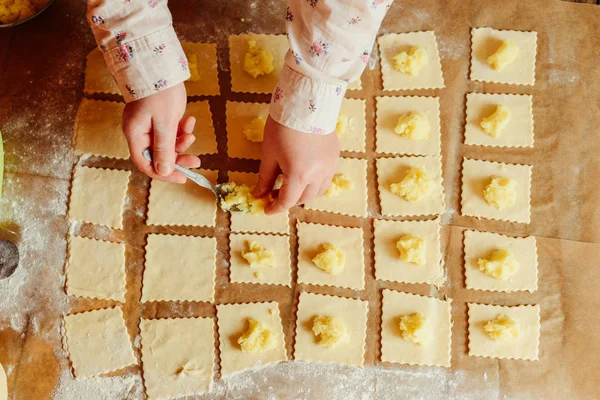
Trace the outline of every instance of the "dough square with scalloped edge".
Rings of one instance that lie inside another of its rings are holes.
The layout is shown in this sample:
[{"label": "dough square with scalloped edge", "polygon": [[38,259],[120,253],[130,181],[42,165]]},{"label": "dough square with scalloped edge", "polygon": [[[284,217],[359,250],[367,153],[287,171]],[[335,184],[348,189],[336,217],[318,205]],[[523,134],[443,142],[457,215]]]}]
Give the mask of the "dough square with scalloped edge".
[{"label": "dough square with scalloped edge", "polygon": [[[230,282],[243,283],[268,284],[282,285],[291,287],[291,257],[288,236],[264,234],[230,234]],[[257,268],[252,268],[246,260],[242,256],[242,252],[248,251],[248,241],[253,241],[269,250],[273,252],[274,262],[273,266]]]},{"label": "dough square with scalloped edge", "polygon": [[[278,80],[278,76],[284,65],[284,60],[289,47],[288,38],[284,35],[248,34],[229,36],[228,40],[229,44],[229,55],[231,78],[232,92],[268,93],[272,92]],[[248,51],[248,40],[255,40],[257,47],[267,50],[273,55],[273,70],[271,73],[258,76],[254,78],[244,70],[244,61],[245,55]]]},{"label": "dough square with scalloped edge", "polygon": [[64,317],[64,325],[67,348],[76,378],[88,378],[115,371],[137,363],[123,316],[121,308],[115,307],[68,315]]},{"label": "dough square with scalloped edge", "polygon": [[[378,38],[378,43],[381,56],[381,67],[383,83],[383,89],[387,91],[400,90],[423,89],[444,88],[444,83],[440,59],[435,34],[433,31],[422,31],[420,32],[414,32],[398,34],[394,33],[383,35]],[[408,51],[413,47],[419,47],[424,49],[428,57],[428,61],[415,77],[395,70],[393,57],[399,53],[404,51]]]},{"label": "dough square with scalloped edge", "polygon": [[[439,98],[433,97],[406,96],[404,97],[377,97],[376,138],[376,152],[382,154],[430,155],[439,155],[441,152],[441,139],[439,102]],[[424,114],[429,124],[430,128],[429,137],[424,140],[414,140],[402,137],[394,131],[400,116],[412,112],[416,112]]]},{"label": "dough square with scalloped edge", "polygon": [[258,103],[236,102],[228,101],[226,104],[226,123],[228,156],[234,158],[254,159],[259,160],[262,158],[262,142],[253,142],[247,139],[243,133],[244,127],[256,118],[261,118],[266,122],[268,115],[269,103]]},{"label": "dough square with scalloped edge", "polygon": [[[381,361],[386,362],[405,364],[450,367],[451,363],[451,331],[452,327],[451,312],[451,299],[445,300],[383,289],[381,337]],[[400,328],[400,320],[402,316],[409,315],[414,313],[421,313],[425,318],[425,325],[423,326],[425,341],[418,344],[403,338]]]},{"label": "dough square with scalloped edge", "polygon": [[348,83],[347,90],[361,90],[362,88],[361,76],[359,78],[353,81]]},{"label": "dough square with scalloped edge", "polygon": [[[540,309],[539,305],[502,306],[468,303],[468,326],[469,355],[474,356],[507,359],[538,360],[540,329]],[[488,321],[496,319],[500,315],[506,315],[515,321],[518,325],[518,337],[505,340],[492,340],[485,331],[484,327]]]},{"label": "dough square with scalloped edge", "polygon": [[[535,292],[538,287],[538,263],[536,241],[535,237],[510,237],[496,233],[466,230],[464,234],[465,268],[466,285],[467,289],[507,292],[524,291]],[[515,274],[507,280],[497,279],[482,272],[478,266],[478,259],[489,257],[492,252],[498,250],[511,250],[519,266]]]},{"label": "dough square with scalloped edge", "polygon": [[[245,370],[264,367],[278,362],[287,361],[283,328],[279,312],[278,303],[274,302],[231,304],[217,305],[217,321],[220,344],[221,372],[223,377]],[[275,335],[276,347],[260,352],[243,352],[238,342],[239,337],[248,329],[248,319],[253,319],[260,322]]]},{"label": "dough square with scalloped edge", "polygon": [[[535,72],[537,37],[537,32],[518,31],[508,30],[498,30],[487,27],[480,28],[472,28],[471,59],[470,79],[477,81],[522,85],[534,85],[535,81]],[[498,49],[504,40],[511,40],[516,43],[519,49],[516,59],[507,65],[501,70],[494,70],[487,62],[488,57],[494,54]]]},{"label": "dough square with scalloped edge", "polygon": [[343,98],[340,114],[348,118],[348,125],[345,130],[339,137],[341,151],[360,152],[364,152],[366,144],[366,100],[359,99]]},{"label": "dough square with scalloped edge", "polygon": [[184,153],[197,155],[206,154],[217,154],[217,142],[211,113],[209,103],[206,99],[202,101],[194,102],[189,102],[186,109],[185,116],[194,116],[196,119],[196,123],[194,131],[195,140],[191,145]]},{"label": "dough square with scalloped edge", "polygon": [[305,207],[307,209],[330,212],[359,217],[364,217],[368,216],[367,207],[367,160],[362,159],[344,158],[340,158],[338,162],[336,174],[341,174],[348,178],[353,184],[353,188],[348,191],[344,190],[340,191],[338,195],[330,197],[325,194],[317,197],[306,204]]},{"label": "dough square with scalloped edge", "polygon": [[[442,182],[442,165],[440,156],[404,156],[400,157],[377,158],[376,165],[378,180],[378,189],[382,215],[387,216],[405,216],[438,215],[445,212],[444,192]],[[414,202],[410,202],[399,196],[391,192],[390,185],[401,182],[409,171],[410,167],[417,167],[425,169],[425,170],[434,183],[434,188],[432,192],[429,196]]]},{"label": "dough square with scalloped edge", "polygon": [[[462,215],[483,218],[521,223],[530,223],[530,194],[532,167],[528,165],[522,165],[476,160],[464,158],[463,163],[462,180],[461,209]],[[505,177],[516,181],[516,203],[501,210],[487,204],[483,196],[484,189],[489,183],[493,176]]]},{"label": "dough square with scalloped edge", "polygon": [[196,59],[196,66],[199,77],[198,81],[192,81],[191,78],[185,81],[185,87],[188,96],[200,96],[204,95],[211,96],[220,94],[220,89],[218,79],[218,65],[216,44],[208,43],[197,43],[182,41],[181,44],[188,62],[188,67],[193,61],[194,55]]},{"label": "dough square with scalloped edge", "polygon": [[74,173],[71,191],[69,211],[69,219],[119,229],[123,229],[123,209],[130,175],[130,171],[115,170],[77,166]]},{"label": "dough square with scalloped edge", "polygon": [[82,297],[113,300],[125,302],[126,284],[125,259],[125,244],[117,243],[74,236],[70,236],[67,266],[66,271],[66,292],[70,295]]},{"label": "dough square with scalloped edge", "polygon": [[98,93],[121,94],[121,93],[114,79],[110,73],[107,66],[102,52],[96,47],[86,56],[86,64],[84,90],[85,93]]},{"label": "dough square with scalloped edge", "polygon": [[[467,96],[466,110],[465,144],[470,145],[505,147],[534,147],[534,131],[532,105],[532,95],[498,94],[469,93]],[[481,121],[494,113],[496,108],[501,105],[508,107],[510,114],[510,119],[508,123],[502,130],[498,137],[493,137],[484,132],[481,126]]]},{"label": "dough square with scalloped edge", "polygon": [[[427,221],[408,221],[374,220],[374,229],[375,275],[377,280],[393,281],[407,283],[427,283],[441,286],[444,280],[443,275],[442,258],[440,248],[440,229],[439,218]],[[421,238],[425,241],[425,265],[419,265],[401,260],[399,251],[395,245],[403,235],[414,235]]]},{"label": "dough square with scalloped edge", "polygon": [[92,100],[83,98],[78,110],[75,121],[74,132],[73,147],[75,154],[88,154],[119,159],[125,159],[129,158],[129,152],[128,145],[122,130],[122,116],[125,104],[116,102]]},{"label": "dough square with scalloped edge", "polygon": [[[165,182],[157,180],[152,180],[150,188],[147,223],[149,225],[174,225],[197,226],[215,226],[217,206],[215,195],[209,190],[201,187],[189,180],[184,184],[177,184]],[[196,170],[206,177],[212,184],[216,184],[217,178],[217,171],[207,170]]]},{"label": "dough square with scalloped edge", "polygon": [[[302,292],[299,297],[299,302],[297,315],[294,360],[317,361],[344,365],[363,366],[364,362],[368,302],[356,299]],[[347,331],[347,339],[331,348],[324,347],[318,343],[318,339],[313,332],[313,322],[316,316],[334,317],[342,321]]]},{"label": "dough square with scalloped edge", "polygon": [[216,242],[215,238],[171,235],[150,234],[147,239],[146,252],[141,301],[145,302],[156,301],[189,301],[210,302],[214,301],[214,292],[216,261]]},{"label": "dough square with scalloped edge", "polygon": [[144,382],[148,398],[153,399],[169,399],[182,396],[190,396],[205,393],[211,390],[215,357],[214,346],[214,322],[212,318],[142,319],[140,325],[142,364]]}]

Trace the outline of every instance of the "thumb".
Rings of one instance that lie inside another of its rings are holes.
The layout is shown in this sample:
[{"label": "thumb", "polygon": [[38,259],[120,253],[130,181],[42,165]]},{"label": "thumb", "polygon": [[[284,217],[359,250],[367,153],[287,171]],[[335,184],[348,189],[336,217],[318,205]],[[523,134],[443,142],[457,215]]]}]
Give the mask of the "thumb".
[{"label": "thumb", "polygon": [[259,172],[258,183],[253,191],[253,195],[256,197],[262,197],[271,191],[279,173],[279,169],[278,164],[276,160],[272,158],[266,158],[261,161]]},{"label": "thumb", "polygon": [[157,173],[162,176],[168,176],[173,172],[176,155],[175,148],[178,126],[178,120],[157,123],[157,122],[153,120],[153,129],[154,133],[153,140],[153,150],[154,168]]}]

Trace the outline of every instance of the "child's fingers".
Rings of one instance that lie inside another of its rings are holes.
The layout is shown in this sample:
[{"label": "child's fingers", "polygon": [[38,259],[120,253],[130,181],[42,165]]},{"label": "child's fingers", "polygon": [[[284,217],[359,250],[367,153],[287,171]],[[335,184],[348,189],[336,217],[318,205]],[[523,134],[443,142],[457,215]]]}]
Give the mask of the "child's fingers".
[{"label": "child's fingers", "polygon": [[176,157],[175,146],[179,122],[177,121],[158,121],[153,119],[153,130],[154,134],[153,139],[153,160],[155,171],[160,175],[164,177],[170,175],[173,171]]},{"label": "child's fingers", "polygon": [[187,168],[199,168],[201,164],[201,160],[197,156],[189,154],[180,154],[182,155],[178,155],[176,163],[181,166]]},{"label": "child's fingers", "polygon": [[261,161],[259,172],[258,182],[252,194],[256,197],[262,197],[271,191],[279,173],[279,168],[278,164],[276,160],[272,158],[266,158]]},{"label": "child's fingers", "polygon": [[298,204],[305,204],[316,197],[319,193],[320,187],[318,184],[309,184],[304,190],[302,194],[297,203]]},{"label": "child's fingers", "polygon": [[278,196],[265,210],[265,214],[270,215],[286,211],[298,203],[298,201],[306,187],[307,186],[303,184],[298,180],[292,177],[286,177]]},{"label": "child's fingers", "polygon": [[178,134],[192,134],[196,123],[196,118],[192,116],[186,116],[180,121],[179,125],[179,129],[180,133]]},{"label": "child's fingers", "polygon": [[323,195],[332,183],[333,175],[331,175],[326,178],[321,185],[318,195]]},{"label": "child's fingers", "polygon": [[184,133],[176,138],[175,151],[178,153],[182,153],[186,151],[196,139],[196,137],[192,134],[186,133]]}]

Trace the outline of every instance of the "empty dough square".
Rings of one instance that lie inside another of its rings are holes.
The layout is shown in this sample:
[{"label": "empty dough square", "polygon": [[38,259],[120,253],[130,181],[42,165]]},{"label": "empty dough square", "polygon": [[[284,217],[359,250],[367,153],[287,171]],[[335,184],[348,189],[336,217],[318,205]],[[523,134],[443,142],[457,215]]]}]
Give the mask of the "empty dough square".
[{"label": "empty dough square", "polygon": [[130,173],[129,171],[114,170],[77,166],[74,173],[70,199],[69,219],[119,229],[123,229],[122,217],[125,199]]},{"label": "empty dough square", "polygon": [[[298,222],[297,227],[298,243],[298,282],[317,285],[344,287],[354,289],[363,289],[365,284],[364,277],[363,233],[362,228],[353,228]],[[345,254],[345,262],[343,271],[336,275],[323,271],[312,262],[313,258],[323,251],[322,244],[331,243],[340,249]]]},{"label": "empty dough square", "polygon": [[[475,81],[492,82],[522,85],[534,85],[535,81],[535,71],[537,36],[537,32],[528,32],[508,30],[497,30],[486,27],[481,28],[472,28],[471,62],[470,79]],[[518,51],[517,58],[504,67],[502,70],[494,70],[487,62],[488,57],[495,53],[505,40],[512,40],[518,47]]]},{"label": "empty dough square", "polygon": [[361,77],[359,77],[359,78],[353,81],[348,83],[347,90],[361,90],[362,88]]},{"label": "empty dough square", "polygon": [[340,147],[341,151],[360,152],[364,152],[366,144],[366,100],[357,99],[343,98],[340,114],[348,118],[348,125],[343,133],[338,135],[340,143]]},{"label": "empty dough square", "polygon": [[[289,237],[285,236],[264,234],[230,234],[230,282],[243,283],[268,284],[282,285],[291,287],[291,257],[289,245]],[[252,268],[247,261],[241,253],[249,251],[248,241],[256,242],[259,245],[273,252],[274,265],[265,267]]]},{"label": "empty dough square", "polygon": [[112,158],[123,159],[129,158],[129,152],[128,145],[122,130],[122,116],[125,104],[115,102],[91,100],[83,98],[77,113],[74,130],[73,149],[76,154],[88,154]]},{"label": "empty dough square", "polygon": [[[381,340],[381,361],[388,362],[415,365],[421,365],[451,367],[451,330],[452,326],[451,313],[451,299],[445,300],[383,289]],[[425,323],[422,328],[425,339],[422,343],[418,344],[403,338],[400,328],[400,317],[420,312],[425,318]]]},{"label": "empty dough square", "polygon": [[[379,49],[381,56],[381,67],[384,90],[400,90],[423,89],[444,88],[444,83],[440,59],[435,35],[433,31],[424,31],[422,32],[415,32],[398,34],[394,33],[383,35],[378,38]],[[424,65],[416,76],[412,76],[396,70],[393,68],[395,63],[393,57],[399,53],[404,51],[408,52],[412,47],[416,47],[423,48],[427,54],[428,58],[428,62]]]},{"label": "empty dough square", "polygon": [[200,155],[207,154],[217,154],[217,143],[212,117],[208,100],[203,101],[193,102],[189,102],[186,109],[185,116],[192,116],[196,118],[196,123],[193,133],[196,139],[188,149],[183,153],[188,154]]},{"label": "empty dough square", "polygon": [[[534,292],[538,287],[538,265],[536,241],[535,237],[509,237],[495,233],[466,230],[464,239],[466,288],[470,289],[506,292],[525,291]],[[519,266],[514,275],[506,280],[498,279],[484,273],[478,268],[478,259],[487,258],[496,250],[511,250]]]},{"label": "empty dough square", "polygon": [[145,265],[141,301],[145,302],[156,301],[189,301],[210,302],[214,301],[214,291],[216,260],[216,242],[215,238],[150,234],[147,239]]},{"label": "empty dough square", "polygon": [[[284,35],[246,34],[229,36],[229,50],[232,92],[268,93],[272,92],[278,80],[278,76],[284,65],[284,60],[289,47],[288,38]],[[273,71],[268,74],[260,75],[254,78],[244,70],[244,61],[245,55],[248,51],[248,40],[255,40],[257,47],[267,50],[273,55]]]},{"label": "empty dough square", "polygon": [[104,309],[68,315],[64,317],[64,327],[68,352],[75,374],[76,378],[87,378],[118,370],[137,363],[122,313],[119,307]]},{"label": "empty dough square", "polygon": [[[431,156],[417,157],[403,156],[405,157],[383,158],[376,159],[376,164],[378,180],[378,188],[382,215],[387,216],[404,216],[437,215],[445,213],[444,192],[442,182],[442,165],[440,156]],[[434,189],[430,195],[420,200],[411,203],[402,197],[391,192],[390,185],[394,183],[400,183],[405,177],[411,167],[418,167],[424,169],[434,183]]]},{"label": "empty dough square", "polygon": [[91,298],[104,299],[125,302],[126,284],[125,259],[125,245],[121,243],[115,243],[75,236],[71,236],[69,240],[69,248],[66,272],[66,290],[69,295]]},{"label": "empty dough square", "polygon": [[[147,225],[175,225],[198,226],[215,226],[217,206],[215,195],[209,190],[201,187],[189,180],[184,184],[177,184],[165,182],[152,179],[149,198]],[[198,172],[205,176],[211,183],[216,184],[217,178],[217,171],[205,170],[198,170]]]},{"label": "empty dough square", "polygon": [[[385,154],[426,155],[439,155],[441,152],[441,138],[440,123],[439,98],[435,97],[426,97],[409,96],[405,97],[380,97],[376,98],[377,106],[376,131],[376,153]],[[400,116],[413,112],[424,114],[430,126],[429,137],[424,140],[413,140],[408,138],[404,138],[394,131]]]},{"label": "empty dough square", "polygon": [[[297,314],[294,359],[297,360],[326,362],[344,365],[363,366],[364,362],[368,302],[350,298],[315,294],[304,292],[300,294]],[[337,318],[345,325],[347,333],[347,340],[331,348],[324,347],[318,343],[318,339],[313,332],[313,322],[316,316],[325,316]]]},{"label": "empty dough square", "polygon": [[211,96],[220,94],[220,89],[218,79],[218,65],[216,44],[196,43],[182,41],[181,44],[188,62],[188,67],[194,68],[193,63],[195,58],[195,65],[200,79],[194,81],[194,76],[185,81],[185,87],[188,96],[200,96],[204,95]]},{"label": "empty dough square", "polygon": [[[462,215],[483,218],[521,223],[530,223],[530,192],[532,167],[527,165],[506,164],[502,163],[468,159],[465,158],[463,162],[462,189],[461,199],[462,209]],[[506,177],[516,182],[516,199],[514,204],[501,209],[497,209],[486,202],[483,195],[484,188],[489,184],[493,176]]]},{"label": "empty dough square", "polygon": [[[505,147],[534,147],[534,130],[532,106],[532,95],[498,94],[468,93],[467,96],[466,110],[465,144],[470,145]],[[502,130],[498,137],[493,137],[486,133],[481,127],[482,120],[493,114],[500,105],[507,107],[510,113],[510,119],[508,123]]]},{"label": "empty dough square", "polygon": [[[468,303],[469,356],[473,356],[509,359],[538,360],[540,328],[540,310],[539,305],[524,305],[511,307]],[[492,340],[483,329],[488,321],[496,319],[500,315],[506,315],[516,322],[518,326],[518,337],[504,340]]]},{"label": "empty dough square", "polygon": [[[217,321],[220,345],[221,373],[223,377],[245,370],[264,367],[269,365],[287,360],[285,345],[285,339],[277,302],[260,303],[233,304],[217,305]],[[255,352],[243,352],[237,340],[248,330],[248,319],[258,320],[267,329],[271,330],[275,337],[276,344],[274,348],[268,350]]]},{"label": "empty dough square", "polygon": [[97,47],[88,54],[86,64],[84,91],[86,93],[98,93],[121,94],[117,84],[108,69],[102,52]]},{"label": "empty dough square", "polygon": [[231,102],[229,100],[226,104],[226,123],[228,156],[232,158],[239,158],[260,160],[262,157],[262,142],[253,142],[247,139],[243,133],[244,127],[256,118],[260,118],[267,122],[269,103],[263,103]]},{"label": "empty dough square", "polygon": [[140,328],[143,377],[148,399],[169,399],[177,397],[195,395],[211,391],[214,363],[214,321],[210,318],[178,318],[176,319],[141,319]]},{"label": "empty dough square", "polygon": [[330,197],[326,194],[317,197],[306,204],[304,208],[309,209],[330,212],[359,217],[365,217],[368,215],[367,210],[367,160],[362,159],[340,158],[338,162],[336,174],[342,174],[352,182],[353,186],[349,191],[343,189],[336,195]]},{"label": "empty dough square", "polygon": [[[426,283],[441,286],[443,282],[443,271],[440,247],[440,228],[439,219],[425,221],[406,221],[374,220],[374,229],[375,273],[376,279],[381,280],[408,283]],[[396,244],[403,235],[413,235],[425,240],[425,264],[420,265],[402,260]]]},{"label": "empty dough square", "polygon": [[[230,215],[231,226],[230,227],[231,231],[239,233],[243,232],[248,233],[270,233],[289,234],[289,220],[288,213],[280,213],[273,215],[256,214],[233,212]],[[241,172],[228,172],[229,181],[239,184],[245,184],[252,188],[258,183],[258,174]]]}]

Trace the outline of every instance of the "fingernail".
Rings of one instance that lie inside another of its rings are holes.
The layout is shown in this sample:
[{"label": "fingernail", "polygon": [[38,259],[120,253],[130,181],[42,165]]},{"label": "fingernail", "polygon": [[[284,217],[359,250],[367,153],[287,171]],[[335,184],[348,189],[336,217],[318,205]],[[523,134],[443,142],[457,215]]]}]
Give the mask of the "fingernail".
[{"label": "fingernail", "polygon": [[156,165],[157,172],[162,176],[166,176],[170,174],[172,172],[169,164],[160,162],[159,161]]}]

